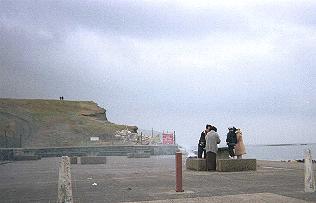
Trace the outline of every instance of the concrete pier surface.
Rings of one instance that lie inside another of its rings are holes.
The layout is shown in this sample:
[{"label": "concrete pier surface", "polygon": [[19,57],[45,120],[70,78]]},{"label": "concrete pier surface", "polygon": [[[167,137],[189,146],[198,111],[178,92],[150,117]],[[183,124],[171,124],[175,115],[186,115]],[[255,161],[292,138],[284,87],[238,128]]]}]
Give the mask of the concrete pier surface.
[{"label": "concrete pier surface", "polygon": [[57,158],[53,159],[46,159],[26,161],[4,162],[5,164],[0,165],[0,202],[52,202],[57,203],[58,172],[59,163]]},{"label": "concrete pier surface", "polygon": [[[71,165],[72,191],[74,202],[150,202],[154,203],[183,202],[303,202],[307,201],[316,202],[316,193],[304,193],[304,163],[277,162],[271,161],[257,161],[257,171],[229,172],[190,171],[183,168],[183,186],[184,192],[175,193],[175,156],[154,156],[142,159],[109,156],[106,164],[88,165]],[[39,160],[23,161],[12,162],[0,165],[0,202],[57,202],[58,158],[43,158]],[[314,172],[316,168],[314,163]]]}]

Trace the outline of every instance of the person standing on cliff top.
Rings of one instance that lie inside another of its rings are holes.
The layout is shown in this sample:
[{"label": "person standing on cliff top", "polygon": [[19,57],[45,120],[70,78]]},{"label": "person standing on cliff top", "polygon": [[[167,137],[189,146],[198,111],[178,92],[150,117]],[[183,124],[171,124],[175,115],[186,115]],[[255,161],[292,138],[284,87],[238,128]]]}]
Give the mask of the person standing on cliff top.
[{"label": "person standing on cliff top", "polygon": [[206,134],[210,131],[211,125],[207,124],[206,127],[206,128],[201,134],[198,145],[198,158],[202,158],[203,152],[204,154],[204,158],[206,158],[206,152],[205,150],[206,142],[205,138]]}]

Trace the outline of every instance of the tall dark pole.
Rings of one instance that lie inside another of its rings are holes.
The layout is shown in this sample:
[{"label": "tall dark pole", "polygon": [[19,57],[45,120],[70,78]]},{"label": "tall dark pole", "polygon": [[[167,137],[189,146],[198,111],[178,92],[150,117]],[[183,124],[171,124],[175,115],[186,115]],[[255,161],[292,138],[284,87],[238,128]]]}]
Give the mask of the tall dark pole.
[{"label": "tall dark pole", "polygon": [[142,146],[142,131],[141,134],[140,139],[140,143]]},{"label": "tall dark pole", "polygon": [[5,135],[5,147],[8,148],[8,144],[7,139],[6,130],[4,131]]},{"label": "tall dark pole", "polygon": [[22,135],[24,135],[24,128],[22,128],[22,134],[20,134],[20,148],[22,148]]},{"label": "tall dark pole", "polygon": [[20,148],[22,148],[22,134],[20,134],[19,145],[20,143]]},{"label": "tall dark pole", "polygon": [[182,153],[180,152],[176,152],[176,192],[182,192],[184,191],[182,185]]}]

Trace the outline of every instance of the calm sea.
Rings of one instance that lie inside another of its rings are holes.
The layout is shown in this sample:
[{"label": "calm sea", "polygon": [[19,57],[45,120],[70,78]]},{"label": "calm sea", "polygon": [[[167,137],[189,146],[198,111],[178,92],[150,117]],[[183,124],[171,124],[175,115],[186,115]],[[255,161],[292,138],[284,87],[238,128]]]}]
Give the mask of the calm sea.
[{"label": "calm sea", "polygon": [[[246,150],[247,154],[243,157],[246,158],[254,158],[258,160],[277,160],[275,161],[284,160],[300,160],[304,159],[304,151],[307,149],[311,149],[312,155],[312,159],[316,160],[316,144],[297,144],[295,145],[271,146],[263,145],[248,145],[246,146]],[[196,150],[196,146],[191,148]]]},{"label": "calm sea", "polygon": [[316,157],[316,144],[308,144],[304,145],[299,144],[295,145],[276,146],[256,145],[248,145],[246,149],[247,153],[244,158],[255,158],[259,160],[294,160],[303,159],[304,157],[304,151],[307,149],[311,149],[312,155],[312,157],[315,161]]}]

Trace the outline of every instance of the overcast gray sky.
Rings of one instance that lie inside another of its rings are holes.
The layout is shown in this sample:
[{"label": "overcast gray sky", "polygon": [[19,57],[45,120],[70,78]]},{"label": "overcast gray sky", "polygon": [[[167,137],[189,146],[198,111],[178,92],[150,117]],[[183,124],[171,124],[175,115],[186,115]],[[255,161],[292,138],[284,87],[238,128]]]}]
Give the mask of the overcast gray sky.
[{"label": "overcast gray sky", "polygon": [[224,139],[228,126],[234,125],[243,129],[245,142],[251,144],[316,142],[316,45],[316,1],[159,1],[35,1],[11,1],[0,1],[0,97],[21,98],[44,98],[55,99],[62,95],[67,99],[76,100],[93,100],[107,109],[109,120],[117,123],[137,125],[141,129],[176,130],[178,142],[186,146],[195,145],[206,123],[212,123],[218,127],[220,136]]}]

